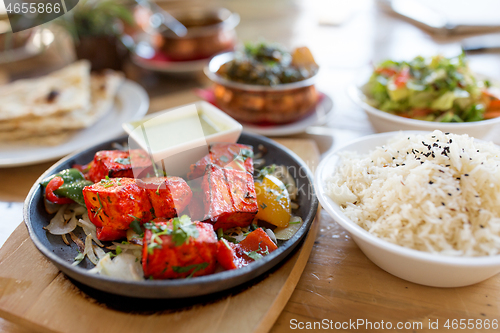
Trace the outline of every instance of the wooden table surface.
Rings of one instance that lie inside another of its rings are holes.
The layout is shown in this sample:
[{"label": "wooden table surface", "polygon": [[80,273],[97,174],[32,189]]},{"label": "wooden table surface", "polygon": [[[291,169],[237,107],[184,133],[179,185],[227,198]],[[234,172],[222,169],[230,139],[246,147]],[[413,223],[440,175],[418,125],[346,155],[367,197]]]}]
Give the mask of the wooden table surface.
[{"label": "wooden table surface", "polygon": [[[347,86],[361,71],[372,63],[388,58],[407,59],[417,55],[454,54],[460,51],[460,37],[434,37],[406,22],[378,10],[372,0],[274,0],[207,1],[227,6],[241,14],[241,23],[236,31],[242,41],[263,38],[293,46],[308,45],[321,66],[318,88],[333,98],[334,108],[325,126],[308,128],[307,133],[294,136],[315,139],[322,155],[356,137],[374,133],[364,113],[351,102],[345,92]],[[476,285],[462,288],[429,288],[401,280],[379,269],[362,254],[347,232],[322,211],[320,230],[309,261],[295,290],[270,332],[289,332],[295,324],[325,320],[322,324],[336,325],[355,322],[368,321],[374,325],[390,322],[394,329],[401,322],[404,327],[396,331],[431,331],[429,325],[437,321],[441,331],[447,319],[500,320],[500,275]],[[0,246],[21,221],[22,202],[34,181],[51,163],[18,168],[0,169]],[[191,89],[210,85],[202,75],[184,77],[160,75],[129,66],[127,70],[128,76],[143,85],[151,96],[151,112],[199,100]],[[28,76],[55,68],[72,60],[73,54],[63,39],[56,41],[44,55],[32,61],[25,61],[0,67],[0,82]],[[493,53],[470,55],[470,64],[473,70],[500,79],[500,55]],[[28,332],[23,328],[0,319],[0,332]],[[405,330],[404,323],[415,323],[422,324]],[[366,331],[366,326],[359,326],[359,330]]]}]

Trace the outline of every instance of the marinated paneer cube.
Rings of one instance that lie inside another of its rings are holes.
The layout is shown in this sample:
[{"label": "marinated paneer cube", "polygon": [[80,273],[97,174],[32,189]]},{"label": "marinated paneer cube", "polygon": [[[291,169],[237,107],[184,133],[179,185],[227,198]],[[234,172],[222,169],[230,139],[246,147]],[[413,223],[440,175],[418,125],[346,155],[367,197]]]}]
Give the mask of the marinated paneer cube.
[{"label": "marinated paneer cube", "polygon": [[137,184],[146,191],[153,208],[156,217],[172,218],[180,215],[188,205],[192,197],[192,192],[185,180],[179,177],[156,177],[137,180]]},{"label": "marinated paneer cube", "polygon": [[253,174],[254,170],[253,165],[253,147],[248,145],[227,143],[216,143],[209,146],[209,154],[204,157],[199,161],[191,166],[188,175],[188,179],[193,179],[201,177],[205,174],[206,169],[209,164],[214,164],[221,167],[224,167],[238,170],[247,171]]},{"label": "marinated paneer cube", "polygon": [[134,166],[136,174],[140,176],[145,175],[152,170],[151,162],[146,152],[142,150],[120,151],[122,150],[113,150],[111,151],[100,151],[96,153],[87,176],[88,179],[94,182],[97,182],[106,177],[113,178],[123,177],[134,178]]},{"label": "marinated paneer cube", "polygon": [[250,225],[258,211],[255,188],[253,181],[253,177],[249,172],[223,168],[213,165],[207,167],[207,171],[202,183],[202,188],[204,196],[204,206],[206,214],[205,218],[214,224],[214,230],[221,228],[224,230],[234,227],[245,227]]},{"label": "marinated paneer cube", "polygon": [[188,216],[185,215],[181,217],[168,220],[163,218],[158,218],[150,223],[145,224],[145,228],[142,263],[145,278],[162,279],[169,279],[182,278],[212,274],[215,270],[216,266],[217,244],[217,238],[211,224],[200,222],[192,222]]},{"label": "marinated paneer cube", "polygon": [[126,232],[131,226],[132,222],[141,224],[152,219],[152,207],[145,191],[135,183],[135,179],[129,178],[112,178],[100,181],[83,189],[83,194],[89,217],[91,221],[97,228],[97,235],[98,239],[105,241],[117,240],[126,236]]}]

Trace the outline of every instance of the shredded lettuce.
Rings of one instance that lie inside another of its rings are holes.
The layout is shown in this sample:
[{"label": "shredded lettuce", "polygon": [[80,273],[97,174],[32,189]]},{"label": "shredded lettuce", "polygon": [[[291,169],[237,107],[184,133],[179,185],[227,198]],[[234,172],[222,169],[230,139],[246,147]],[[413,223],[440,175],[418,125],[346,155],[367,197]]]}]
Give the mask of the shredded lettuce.
[{"label": "shredded lettuce", "polygon": [[[419,56],[408,62],[404,61],[400,62],[387,60],[379,64],[375,69],[369,81],[364,88],[369,104],[383,111],[416,119],[445,122],[466,122],[483,120],[485,108],[481,99],[482,87],[488,87],[489,82],[478,82],[470,70],[464,52],[458,56],[450,58],[446,58],[440,55],[428,58]],[[401,77],[402,68],[409,68],[409,78]]]}]

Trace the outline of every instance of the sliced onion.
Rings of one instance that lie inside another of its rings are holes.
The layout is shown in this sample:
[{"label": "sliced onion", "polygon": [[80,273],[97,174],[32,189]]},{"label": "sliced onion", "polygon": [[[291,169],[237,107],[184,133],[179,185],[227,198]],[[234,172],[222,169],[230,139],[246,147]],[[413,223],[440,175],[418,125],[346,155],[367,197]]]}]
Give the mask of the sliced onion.
[{"label": "sliced onion", "polygon": [[267,234],[276,245],[277,243],[277,239],[274,232],[270,229],[268,228],[266,229],[265,230],[265,231]]},{"label": "sliced onion", "polygon": [[106,256],[106,252],[101,248],[98,246],[94,244],[93,246],[93,250],[96,255],[99,259],[99,260],[105,257]]},{"label": "sliced onion", "polygon": [[90,222],[87,212],[85,212],[82,216],[82,218],[78,220],[77,225],[81,226],[84,231],[86,235],[91,235],[94,242],[101,247],[105,246],[98,240],[96,233],[96,228],[94,224]]},{"label": "sliced onion", "polygon": [[69,246],[70,244],[68,240],[67,239],[66,234],[63,234],[62,237],[63,242],[67,245]]},{"label": "sliced onion", "polygon": [[132,255],[140,261],[141,259],[142,261],[142,252],[143,248],[142,245],[130,244],[125,244],[114,242],[112,243],[114,244],[106,248],[112,250],[116,250],[118,246],[121,248],[123,254],[124,253],[130,254]]},{"label": "sliced onion", "polygon": [[303,223],[303,220],[298,216],[292,216],[289,222],[289,225],[285,228],[277,228],[273,231],[277,239],[282,240],[288,240],[299,230]]},{"label": "sliced onion", "polygon": [[86,207],[82,206],[77,204],[76,207],[72,208],[76,216],[80,216],[85,214],[86,212],[88,217],[88,215]]},{"label": "sliced onion", "polygon": [[69,233],[69,234],[71,238],[79,248],[79,249],[82,254],[85,250],[85,246],[83,242],[72,232]]},{"label": "sliced onion", "polygon": [[98,264],[99,260],[96,256],[93,249],[92,241],[92,237],[91,235],[87,235],[85,242],[85,246],[84,255],[86,255],[93,264],[96,265]]},{"label": "sliced onion", "polygon": [[141,245],[131,244],[125,244],[114,242],[113,242],[111,246],[107,247],[107,249],[114,250],[116,250],[118,246],[123,250],[133,250],[142,249],[142,247]]},{"label": "sliced onion", "polygon": [[60,209],[61,205],[51,202],[44,198],[44,204],[46,212],[51,215],[55,213]]},{"label": "sliced onion", "polygon": [[112,277],[123,280],[127,280],[136,281],[143,280],[143,272],[141,264],[133,255],[126,253],[122,253],[118,255],[112,260],[109,252],[105,257],[101,259],[97,265],[90,272]]},{"label": "sliced onion", "polygon": [[142,246],[143,244],[143,238],[132,229],[128,229],[126,234],[127,240],[128,242]]},{"label": "sliced onion", "polygon": [[51,234],[56,235],[63,235],[73,231],[77,225],[77,220],[74,213],[68,216],[65,212],[67,205],[63,205],[56,214],[51,220],[49,225],[43,229],[48,230]]}]

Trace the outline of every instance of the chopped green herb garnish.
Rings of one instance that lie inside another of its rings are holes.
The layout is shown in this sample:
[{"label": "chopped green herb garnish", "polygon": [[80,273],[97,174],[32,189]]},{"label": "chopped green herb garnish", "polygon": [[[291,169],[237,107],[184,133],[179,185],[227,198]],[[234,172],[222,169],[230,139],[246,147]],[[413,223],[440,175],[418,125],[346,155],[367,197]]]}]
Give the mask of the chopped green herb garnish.
[{"label": "chopped green herb garnish", "polygon": [[85,257],[85,255],[79,251],[78,250],[78,254],[74,259],[75,262],[74,265],[78,265]]},{"label": "chopped green herb garnish", "polygon": [[274,173],[276,169],[276,165],[274,164],[267,166],[258,171],[257,178],[263,179],[266,175],[274,174]]},{"label": "chopped green herb garnish", "polygon": [[259,206],[263,209],[267,208],[267,205],[264,203],[263,203]]},{"label": "chopped green herb garnish", "polygon": [[239,243],[238,242],[235,238],[227,235],[225,235],[223,233],[222,238],[226,239],[226,240],[231,242],[235,244]]},{"label": "chopped green herb garnish", "polygon": [[191,265],[187,266],[172,266],[172,270],[177,273],[184,273],[188,272],[193,269],[193,271],[185,278],[190,278],[197,272],[208,267],[209,263],[207,262],[203,262],[205,263]]},{"label": "chopped green herb garnish", "polygon": [[224,229],[220,228],[218,229],[217,230],[217,236],[218,240],[222,239],[224,234],[223,235],[223,230]]},{"label": "chopped green herb garnish", "polygon": [[159,189],[160,191],[160,188],[163,183],[160,183],[157,188],[157,189],[155,193],[159,196],[160,194]]},{"label": "chopped green herb garnish", "polygon": [[244,148],[240,150],[240,155],[246,160],[248,158],[253,158],[254,155],[252,150]]},{"label": "chopped green herb garnish", "polygon": [[137,217],[131,214],[128,215],[133,218],[133,220],[130,224],[129,227],[136,233],[141,236],[144,234],[144,233],[141,227],[141,220]]},{"label": "chopped green herb garnish", "polygon": [[260,242],[258,250],[251,251],[247,252],[244,252],[247,256],[254,260],[258,260],[262,258],[263,258],[264,255],[268,255],[270,253],[266,245],[266,250],[263,250],[260,245]]},{"label": "chopped green herb garnish", "polygon": [[303,221],[298,220],[296,221],[290,221],[289,224],[299,224]]},{"label": "chopped green herb garnish", "polygon": [[131,163],[130,156],[126,158],[117,158],[113,161],[116,163],[118,163],[124,165],[130,165]]},{"label": "chopped green herb garnish", "polygon": [[229,162],[229,158],[227,156],[223,155],[221,157],[220,155],[220,160],[225,163]]},{"label": "chopped green herb garnish", "polygon": [[259,250],[255,250],[255,251],[248,252],[244,252],[247,256],[254,260],[258,260],[264,257],[259,253],[257,251]]},{"label": "chopped green herb garnish", "polygon": [[99,209],[95,212],[95,216],[97,216],[101,211],[103,207],[102,204],[99,194],[100,193],[95,194],[97,195],[98,201],[100,205]]},{"label": "chopped green herb garnish", "polygon": [[185,243],[189,243],[189,240],[191,237],[196,238],[199,234],[198,230],[196,226],[186,214],[181,217],[172,219],[172,226],[171,230],[167,225],[159,225],[153,222],[147,223],[143,226],[148,229],[151,230],[152,234],[148,248],[148,252],[151,254],[155,248],[161,248],[162,241],[160,236],[165,235],[171,235],[175,246],[180,246]]}]

